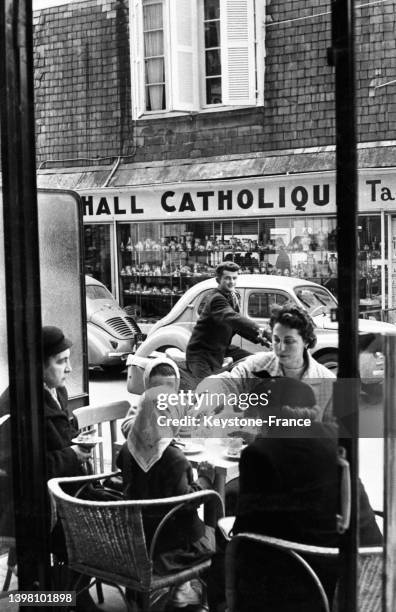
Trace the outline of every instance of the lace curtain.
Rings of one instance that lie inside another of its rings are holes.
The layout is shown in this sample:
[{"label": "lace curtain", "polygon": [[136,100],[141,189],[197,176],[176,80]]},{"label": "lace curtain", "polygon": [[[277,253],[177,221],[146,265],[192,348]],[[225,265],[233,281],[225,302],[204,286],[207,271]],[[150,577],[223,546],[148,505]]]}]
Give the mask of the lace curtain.
[{"label": "lace curtain", "polygon": [[165,81],[164,58],[163,6],[162,8],[162,2],[153,3],[147,0],[143,4],[144,50],[145,62],[146,102],[147,111],[161,110],[165,108]]}]

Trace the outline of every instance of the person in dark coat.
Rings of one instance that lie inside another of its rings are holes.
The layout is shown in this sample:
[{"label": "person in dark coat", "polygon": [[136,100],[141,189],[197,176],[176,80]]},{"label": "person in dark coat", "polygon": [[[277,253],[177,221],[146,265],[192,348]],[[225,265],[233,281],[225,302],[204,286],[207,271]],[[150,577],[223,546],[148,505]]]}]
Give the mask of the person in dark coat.
[{"label": "person in dark coat", "polygon": [[85,473],[83,467],[92,454],[71,441],[79,434],[76,421],[68,411],[68,394],[65,385],[66,379],[71,371],[70,358],[70,349],[72,342],[66,338],[59,328],[52,326],[45,326],[42,333],[43,347],[44,412],[47,459],[47,472],[48,478],[70,476],[79,476]]},{"label": "person in dark coat", "polygon": [[259,343],[263,340],[259,326],[251,319],[240,315],[238,295],[235,290],[239,270],[239,266],[232,262],[223,262],[216,267],[216,279],[219,287],[214,289],[207,299],[202,312],[194,328],[186,349],[186,360],[188,369],[194,377],[200,380],[221,370],[224,358],[230,356],[235,362],[251,354],[247,351],[231,344],[232,337],[237,334],[255,343]]},{"label": "person in dark coat", "polygon": [[[76,444],[72,441],[78,434],[76,419],[68,411],[68,396],[65,384],[67,377],[71,373],[70,356],[70,349],[72,342],[66,338],[61,329],[54,326],[45,326],[42,331],[43,353],[44,409],[46,447],[47,478],[79,476],[86,474],[85,464],[91,457],[91,452]],[[51,533],[51,550],[58,558],[67,562],[67,557],[63,531],[59,521]],[[87,589],[76,595],[76,612],[94,612],[99,611]],[[79,590],[89,585],[90,578],[70,571],[68,580],[79,584]]]},{"label": "person in dark coat", "polygon": [[[242,452],[239,467],[239,492],[233,534],[245,532],[255,533],[315,546],[338,547],[340,537],[336,529],[336,515],[339,511],[339,487],[337,426],[333,423],[325,423],[315,420],[315,409],[319,418],[319,412],[312,389],[306,384],[296,379],[283,377],[263,381],[256,389],[257,393],[268,393],[270,398],[268,413],[282,419],[311,418],[311,426],[306,428],[287,426],[268,427]],[[238,562],[238,589],[243,605],[240,612],[257,612],[262,609],[264,598],[268,612],[315,612],[320,606],[314,594],[311,600],[303,574],[294,580],[290,579],[288,562],[274,551],[269,552],[253,546],[241,546]],[[382,544],[382,537],[362,483],[359,480],[360,502],[360,546],[376,546]],[[338,578],[338,560],[314,557],[306,558],[317,573],[331,602]],[[212,604],[210,610],[217,610],[221,572],[218,568],[222,561],[220,556],[214,563],[216,579],[210,581]]]}]

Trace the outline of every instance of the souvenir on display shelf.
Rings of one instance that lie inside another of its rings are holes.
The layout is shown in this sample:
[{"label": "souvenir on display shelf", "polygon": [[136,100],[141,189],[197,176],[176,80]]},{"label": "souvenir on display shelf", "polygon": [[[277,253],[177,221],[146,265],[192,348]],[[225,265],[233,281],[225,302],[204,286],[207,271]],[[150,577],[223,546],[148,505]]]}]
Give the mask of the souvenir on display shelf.
[{"label": "souvenir on display shelf", "polygon": [[[314,220],[305,226],[304,221],[300,220],[276,227],[274,220],[257,220],[255,233],[253,220],[165,223],[155,222],[149,223],[119,224],[119,273],[123,305],[132,305],[141,316],[156,319],[165,316],[185,291],[194,284],[214,276],[216,266],[223,261],[237,262],[243,274],[272,274],[305,278],[324,284],[337,277],[337,259],[335,247],[336,231],[332,222]],[[362,267],[367,266],[362,257]]]}]

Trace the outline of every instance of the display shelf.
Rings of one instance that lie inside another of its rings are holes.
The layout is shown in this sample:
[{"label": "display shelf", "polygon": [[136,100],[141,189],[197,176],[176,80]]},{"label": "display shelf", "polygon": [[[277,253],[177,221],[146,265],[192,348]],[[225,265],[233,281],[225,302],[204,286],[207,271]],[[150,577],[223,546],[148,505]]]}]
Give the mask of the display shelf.
[{"label": "display shelf", "polygon": [[124,290],[124,294],[126,295],[130,295],[142,297],[160,297],[164,298],[171,297],[181,297],[182,293],[178,293],[170,292],[165,293],[157,292],[159,293],[147,292],[137,292],[133,291],[133,292],[125,290]]},{"label": "display shelf", "polygon": [[148,281],[153,280],[165,279],[184,280],[194,280],[196,279],[205,280],[213,277],[213,275],[203,275],[205,274],[199,275],[200,274],[194,275],[185,275],[183,274],[175,276],[174,274],[149,275],[144,273],[138,274],[140,273],[132,274],[125,274],[121,273],[120,276],[123,278],[138,278],[142,279],[143,278]]},{"label": "display shelf", "polygon": [[233,251],[228,248],[226,249],[208,250],[188,251],[183,249],[181,250],[172,250],[166,249],[160,248],[162,249],[140,249],[126,250],[126,249],[119,251],[123,254],[133,254],[152,253],[156,253],[178,255],[183,253],[193,255],[206,255],[214,253],[222,253],[239,252],[243,253],[250,252],[258,252],[253,250],[247,251],[248,250],[243,251],[237,249]]},{"label": "display shelf", "polygon": [[[270,274],[296,277],[303,281],[313,281],[326,287],[333,293],[337,292],[338,261],[335,248],[336,220],[311,220],[279,221],[262,219],[256,221],[239,219],[231,221],[161,222],[120,224],[117,236],[119,269],[119,281],[121,302],[130,304],[147,316],[164,317],[181,296],[195,284],[214,277],[217,265],[223,261],[233,261],[240,265],[240,274]],[[366,279],[360,283],[360,297],[376,295],[377,283],[371,254],[377,256],[378,246],[376,242],[364,240],[365,235],[361,233],[361,247],[359,257],[360,271]],[[373,244],[369,251],[366,244]]]}]

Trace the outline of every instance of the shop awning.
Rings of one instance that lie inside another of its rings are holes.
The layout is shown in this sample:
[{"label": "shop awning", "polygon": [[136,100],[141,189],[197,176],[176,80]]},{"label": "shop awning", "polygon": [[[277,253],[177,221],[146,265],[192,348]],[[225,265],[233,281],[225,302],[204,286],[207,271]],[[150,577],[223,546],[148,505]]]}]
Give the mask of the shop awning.
[{"label": "shop awning", "polygon": [[[109,166],[41,169],[38,170],[38,187],[71,189],[76,191],[89,189],[112,188],[132,186],[155,185],[193,181],[246,177],[321,172],[335,169],[335,152],[333,146],[272,153],[259,153],[242,156],[234,155],[212,158],[168,160],[155,162],[115,163]],[[365,143],[359,146],[358,154],[359,168],[383,168],[395,166],[396,154],[396,141],[382,143]]]},{"label": "shop awning", "polygon": [[37,186],[40,188],[68,189],[76,191],[83,189],[97,189],[102,187],[110,174],[112,166],[101,167],[77,168],[55,168],[43,170],[38,169],[37,176]]}]

